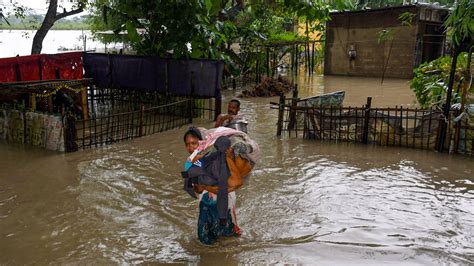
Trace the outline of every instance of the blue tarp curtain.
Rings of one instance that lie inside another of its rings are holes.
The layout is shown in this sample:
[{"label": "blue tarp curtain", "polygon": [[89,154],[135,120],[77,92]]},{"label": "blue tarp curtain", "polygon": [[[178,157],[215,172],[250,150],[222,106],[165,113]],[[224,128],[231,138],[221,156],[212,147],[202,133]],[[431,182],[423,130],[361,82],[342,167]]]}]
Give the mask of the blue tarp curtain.
[{"label": "blue tarp curtain", "polygon": [[85,53],[83,57],[83,62],[85,73],[85,77],[94,79],[95,84],[100,87],[107,87],[129,89],[138,89],[162,92],[168,92],[174,95],[180,96],[213,97],[219,96],[223,70],[223,61],[203,59],[199,60],[164,59],[152,56],[111,55],[107,54]]}]

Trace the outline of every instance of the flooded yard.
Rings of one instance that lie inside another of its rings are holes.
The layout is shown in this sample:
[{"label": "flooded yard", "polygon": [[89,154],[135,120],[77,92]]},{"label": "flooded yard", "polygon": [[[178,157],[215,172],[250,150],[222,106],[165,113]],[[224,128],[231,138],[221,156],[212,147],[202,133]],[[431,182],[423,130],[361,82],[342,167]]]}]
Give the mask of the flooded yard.
[{"label": "flooded yard", "polygon": [[[237,214],[242,236],[238,238],[221,238],[215,246],[208,247],[200,245],[196,234],[198,203],[183,191],[180,173],[187,155],[182,138],[186,127],[100,148],[65,154],[52,152],[0,142],[0,264],[91,263],[179,263],[226,264],[249,263],[362,264],[375,262],[379,264],[474,264],[474,164],[472,158],[411,149],[322,142],[276,136],[277,110],[271,109],[269,103],[277,98],[242,99],[241,111],[249,120],[249,135],[261,146],[262,158],[245,186],[237,191]],[[301,80],[300,96],[305,96],[346,89],[345,105],[362,106],[369,95],[373,97],[373,106],[414,106],[414,96],[408,88],[408,80],[386,80],[382,86],[379,79],[315,76],[310,80]],[[234,97],[230,91],[225,91],[223,103]],[[211,127],[213,122],[199,121],[195,125]]]}]

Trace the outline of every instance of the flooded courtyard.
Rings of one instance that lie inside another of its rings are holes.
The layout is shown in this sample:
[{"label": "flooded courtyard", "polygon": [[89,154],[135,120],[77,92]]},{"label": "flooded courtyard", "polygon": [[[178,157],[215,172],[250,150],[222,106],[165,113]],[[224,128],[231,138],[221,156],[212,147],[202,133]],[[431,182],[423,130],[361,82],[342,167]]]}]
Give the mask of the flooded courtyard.
[{"label": "flooded courtyard", "polygon": [[[222,238],[212,247],[200,245],[196,233],[198,203],[183,191],[180,173],[187,155],[182,138],[186,127],[101,148],[66,154],[45,151],[25,146],[0,143],[0,264],[93,263],[177,263],[224,264],[252,263],[355,264],[375,263],[380,264],[474,264],[474,164],[472,158],[411,149],[322,142],[276,136],[277,110],[271,109],[269,103],[277,98],[242,99],[241,111],[249,120],[249,135],[261,146],[262,158],[245,186],[237,191],[237,218],[243,234],[238,238]],[[363,106],[368,95],[373,97],[373,106],[400,106],[415,107],[415,98],[409,89],[407,80],[386,80],[381,84],[380,79],[315,76],[299,80],[300,97],[346,89],[345,106]],[[212,127],[213,123],[208,121],[196,121],[197,126]],[[234,97],[232,91],[225,91],[223,103]]]}]

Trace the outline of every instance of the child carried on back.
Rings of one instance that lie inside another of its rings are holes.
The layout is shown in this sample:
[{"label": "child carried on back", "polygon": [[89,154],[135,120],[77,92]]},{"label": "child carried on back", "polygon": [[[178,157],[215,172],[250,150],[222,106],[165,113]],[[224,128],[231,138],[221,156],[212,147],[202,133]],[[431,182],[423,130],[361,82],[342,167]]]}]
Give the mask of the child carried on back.
[{"label": "child carried on back", "polygon": [[[226,127],[220,127],[207,130],[191,127],[185,134],[184,138],[187,150],[191,154],[187,159],[185,165],[185,171],[181,173],[185,179],[184,189],[192,196],[196,197],[195,191],[199,193],[205,190],[217,194],[218,198],[225,199],[224,195],[241,187],[257,161],[260,153],[258,146],[254,141],[250,139],[246,133]],[[225,200],[221,203],[226,206]]]}]

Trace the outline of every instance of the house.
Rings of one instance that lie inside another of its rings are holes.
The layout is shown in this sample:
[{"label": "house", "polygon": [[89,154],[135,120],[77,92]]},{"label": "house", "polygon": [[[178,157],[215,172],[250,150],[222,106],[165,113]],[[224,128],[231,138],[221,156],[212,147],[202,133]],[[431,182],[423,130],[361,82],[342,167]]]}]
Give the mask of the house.
[{"label": "house", "polygon": [[327,23],[324,74],[329,75],[363,76],[370,77],[412,78],[414,68],[425,62],[433,60],[443,55],[446,50],[445,34],[443,24],[450,10],[438,6],[417,4],[412,5],[355,11],[331,13],[331,20]]}]

